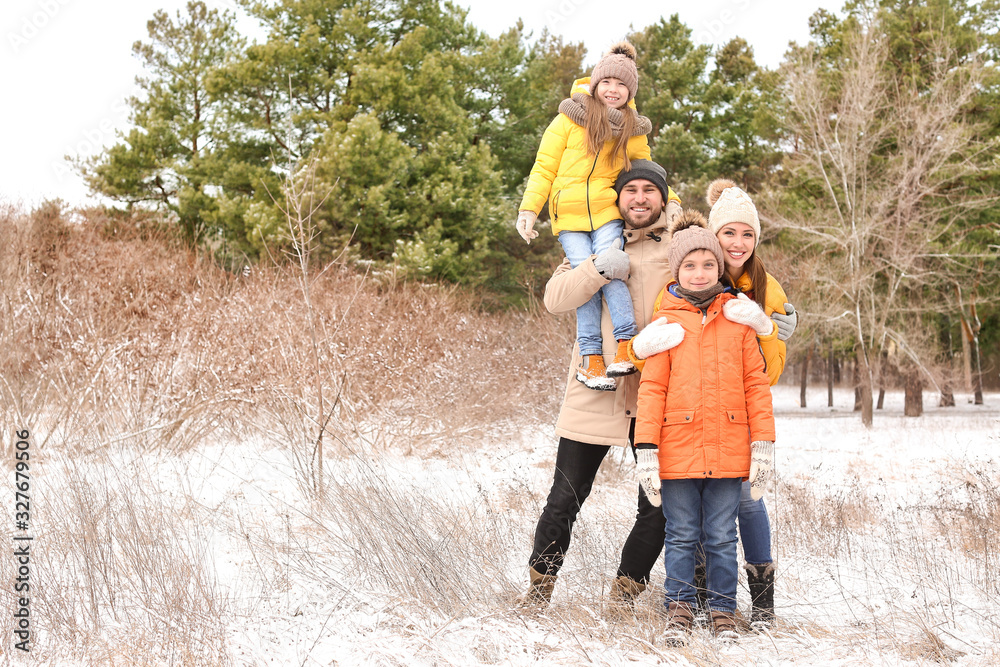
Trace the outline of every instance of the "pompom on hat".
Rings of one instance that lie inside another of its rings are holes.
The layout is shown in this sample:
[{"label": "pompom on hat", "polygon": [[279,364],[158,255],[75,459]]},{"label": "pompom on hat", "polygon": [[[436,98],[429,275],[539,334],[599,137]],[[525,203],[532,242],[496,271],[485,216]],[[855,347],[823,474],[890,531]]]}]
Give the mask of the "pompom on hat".
[{"label": "pompom on hat", "polygon": [[727,179],[718,179],[709,184],[706,199],[711,209],[708,220],[708,227],[713,234],[717,234],[726,224],[737,222],[747,224],[755,231],[755,248],[761,241],[761,228],[757,211],[750,196],[732,181]]},{"label": "pompom on hat", "polygon": [[669,243],[668,260],[674,280],[678,280],[679,269],[682,261],[690,252],[701,249],[708,250],[714,254],[718,263],[718,277],[721,278],[725,270],[724,255],[720,244],[714,233],[707,228],[705,219],[698,211],[686,209],[669,224],[668,230],[671,235]]},{"label": "pompom on hat", "polygon": [[596,93],[597,84],[604,78],[616,78],[621,80],[629,91],[629,97],[626,103],[632,100],[636,95],[638,83],[638,73],[636,63],[636,49],[627,41],[621,41],[612,46],[608,53],[604,55],[592,71],[590,79],[590,92],[592,96]]}]

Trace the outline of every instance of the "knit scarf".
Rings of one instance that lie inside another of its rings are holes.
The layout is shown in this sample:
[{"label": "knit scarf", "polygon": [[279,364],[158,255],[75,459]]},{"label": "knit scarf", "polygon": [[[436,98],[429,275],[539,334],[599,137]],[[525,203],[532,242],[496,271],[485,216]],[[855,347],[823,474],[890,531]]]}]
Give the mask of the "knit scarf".
[{"label": "knit scarf", "polygon": [[[559,111],[567,116],[578,125],[585,126],[586,111],[584,106],[587,95],[583,93],[576,93],[569,99],[564,99],[559,106]],[[616,138],[621,134],[624,124],[624,114],[622,110],[608,108],[608,117],[613,134]],[[651,121],[646,117],[637,114],[637,121],[632,136],[639,136],[649,134],[652,129]]]},{"label": "knit scarf", "polygon": [[717,282],[712,286],[704,290],[696,291],[688,290],[678,285],[675,289],[676,293],[700,310],[704,311],[714,300],[716,296],[722,293],[725,289],[721,282]]}]

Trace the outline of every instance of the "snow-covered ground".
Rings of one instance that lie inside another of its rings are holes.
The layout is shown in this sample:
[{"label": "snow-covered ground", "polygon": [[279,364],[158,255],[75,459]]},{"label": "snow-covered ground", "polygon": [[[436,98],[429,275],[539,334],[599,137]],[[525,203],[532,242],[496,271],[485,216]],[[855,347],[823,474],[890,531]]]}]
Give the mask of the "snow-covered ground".
[{"label": "snow-covered ground", "polygon": [[[735,645],[719,645],[700,631],[686,648],[668,648],[661,639],[662,564],[631,618],[609,615],[604,601],[635,506],[634,465],[618,451],[609,455],[581,515],[552,605],[540,614],[525,613],[511,602],[524,586],[532,533],[549,486],[556,443],[549,427],[533,429],[516,440],[457,444],[453,450],[431,456],[373,449],[360,439],[327,446],[327,498],[310,499],[293,455],[271,442],[218,443],[180,454],[137,455],[123,450],[85,462],[52,454],[34,474],[40,504],[37,551],[65,549],[67,556],[45,553],[35,566],[41,592],[34,619],[37,634],[31,660],[48,664],[106,662],[131,663],[270,665],[531,665],[535,664],[680,665],[1000,665],[1000,544],[997,540],[1000,426],[1000,395],[986,395],[986,406],[974,406],[961,394],[956,408],[936,408],[937,395],[925,394],[925,414],[919,418],[902,417],[902,394],[890,394],[871,431],[862,426],[849,391],[837,390],[835,408],[826,408],[826,388],[811,389],[808,409],[799,408],[797,387],[776,387],[778,482],[768,497],[778,569],[776,601],[781,621],[770,634],[747,634]],[[75,507],[109,507],[104,526],[132,513],[144,531],[156,515],[169,519],[146,548],[166,554],[147,584],[141,559],[129,561],[128,525],[107,529],[112,561],[103,593],[84,542],[68,536],[87,527],[72,517]],[[101,641],[108,653],[97,658],[86,640],[72,647],[64,623],[75,614],[90,642]],[[151,599],[176,597],[176,617],[150,606]],[[89,489],[86,502],[69,500],[80,488]],[[162,570],[184,571],[173,584]]]}]

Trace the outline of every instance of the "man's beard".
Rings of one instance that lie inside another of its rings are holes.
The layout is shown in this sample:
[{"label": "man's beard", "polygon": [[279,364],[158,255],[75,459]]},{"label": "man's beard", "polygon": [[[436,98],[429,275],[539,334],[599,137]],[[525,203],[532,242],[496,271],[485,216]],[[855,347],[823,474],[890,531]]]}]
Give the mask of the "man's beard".
[{"label": "man's beard", "polygon": [[623,218],[629,228],[636,229],[643,229],[652,225],[658,220],[662,212],[662,209],[658,211],[651,208],[647,214],[646,213],[647,218],[640,220],[635,219],[632,215],[630,210],[623,213]]}]

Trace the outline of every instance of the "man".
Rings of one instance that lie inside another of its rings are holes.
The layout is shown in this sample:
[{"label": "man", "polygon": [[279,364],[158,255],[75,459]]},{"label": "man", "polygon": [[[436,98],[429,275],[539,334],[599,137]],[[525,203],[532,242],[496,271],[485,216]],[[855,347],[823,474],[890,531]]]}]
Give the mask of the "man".
[{"label": "man", "polygon": [[[573,312],[613,278],[626,280],[632,298],[636,322],[641,331],[629,345],[640,368],[644,358],[679,344],[683,335],[676,326],[661,321],[650,324],[658,294],[673,277],[667,259],[669,245],[668,224],[682,211],[676,200],[671,201],[664,168],[649,160],[635,160],[630,171],[622,171],[615,184],[620,212],[625,223],[624,250],[613,247],[572,269],[565,259],[547,283],[543,301],[550,313]],[[555,429],[559,439],[552,486],[536,529],[529,565],[530,588],[521,599],[522,604],[543,606],[548,603],[570,542],[573,524],[591,489],[601,463],[612,446],[632,446],[640,374],[621,377],[614,392],[594,392],[576,380],[574,371],[580,364],[579,349],[574,346],[562,405]],[[664,518],[658,497],[654,497],[655,506],[640,488],[635,523],[622,549],[621,561],[611,590],[614,601],[629,604],[645,589],[652,569],[664,545]],[[605,357],[614,358],[617,344],[611,332],[611,320],[605,304],[601,315]],[[779,323],[785,340],[794,329],[795,315]]]},{"label": "man", "polygon": [[[619,378],[616,392],[594,392],[575,380],[575,369],[580,363],[579,349],[574,347],[564,398],[555,429],[559,439],[553,484],[536,529],[530,564],[530,587],[522,602],[543,606],[550,600],[558,572],[571,539],[572,527],[580,508],[590,492],[599,467],[611,446],[629,446],[634,425],[639,374]],[[624,250],[612,248],[573,268],[564,260],[545,287],[544,304],[551,313],[572,312],[614,277],[627,280],[638,328],[649,325],[656,297],[672,276],[667,261],[668,242],[667,225],[681,210],[676,201],[670,201],[664,168],[649,160],[635,160],[630,171],[621,173],[615,184],[619,209],[625,223]],[[636,523],[624,546],[613,595],[629,600],[644,589],[651,569],[663,546],[664,518],[659,506],[653,506],[640,490]],[[606,305],[601,317],[605,357],[612,358],[617,350]],[[655,339],[658,326],[639,335]]]}]

